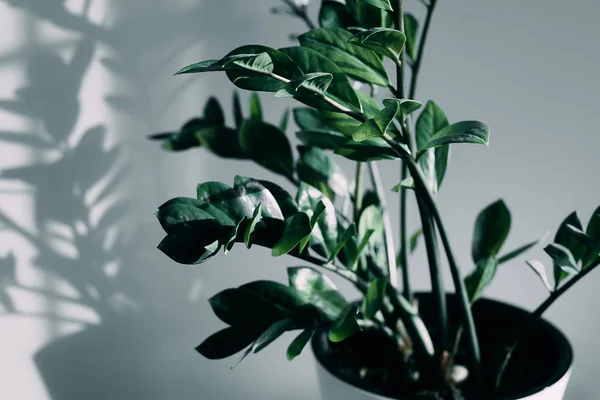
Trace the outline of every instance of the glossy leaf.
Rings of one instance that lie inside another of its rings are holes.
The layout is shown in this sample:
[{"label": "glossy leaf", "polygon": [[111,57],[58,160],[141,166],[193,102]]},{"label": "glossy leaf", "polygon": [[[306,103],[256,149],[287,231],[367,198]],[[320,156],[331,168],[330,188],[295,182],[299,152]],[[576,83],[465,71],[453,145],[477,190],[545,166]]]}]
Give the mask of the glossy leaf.
[{"label": "glossy leaf", "polygon": [[[361,110],[361,105],[356,93],[350,84],[346,76],[338,66],[327,58],[314,50],[304,47],[287,47],[279,51],[289,57],[301,71],[303,75],[314,73],[332,73],[333,79],[327,91],[327,96],[344,105],[352,109]],[[336,111],[336,109],[316,96],[310,94],[307,96],[296,96],[298,100],[312,107],[325,110]],[[300,77],[300,75],[293,78]]]},{"label": "glossy leaf", "polygon": [[269,54],[265,52],[252,54],[239,54],[227,56],[220,60],[209,60],[189,65],[176,72],[175,75],[229,70],[234,71],[249,71],[263,73],[269,73],[273,72],[273,62]]},{"label": "glossy leaf", "polygon": [[298,147],[300,155],[297,167],[297,171],[299,179],[319,189],[329,197],[332,201],[334,198],[333,194],[344,197],[349,196],[349,185],[346,177],[339,166],[335,163],[329,155],[319,148],[315,147]]},{"label": "glossy leaf", "polygon": [[355,45],[367,48],[381,55],[389,58],[397,64],[400,64],[400,56],[405,44],[406,38],[403,33],[394,29],[384,28],[379,27],[359,32],[350,38],[349,42]]},{"label": "glossy leaf", "polygon": [[482,122],[474,121],[463,121],[451,125],[435,133],[425,145],[423,148],[419,148],[418,157],[422,156],[427,149],[434,148],[454,143],[467,143],[488,145],[489,141],[489,135],[490,131],[488,126]]},{"label": "glossy leaf", "polygon": [[[543,249],[552,259],[554,263],[555,268],[559,268],[568,275],[574,275],[580,272],[577,268],[577,262],[574,257],[571,253],[568,248],[559,244],[555,243],[551,243]],[[555,282],[555,287],[559,287],[558,286],[564,278],[562,278]],[[555,272],[555,276],[557,275]]]},{"label": "glossy leaf", "polygon": [[[295,214],[298,210],[298,205],[295,199],[284,189],[278,185],[269,181],[259,180],[258,182],[272,194],[276,201],[285,219],[290,217]],[[264,203],[264,198],[260,201]]]},{"label": "glossy leaf", "polygon": [[250,119],[253,120],[258,121],[262,121],[263,119],[262,107],[261,104],[260,99],[257,93],[253,93],[250,98]]},{"label": "glossy leaf", "polygon": [[319,14],[319,22],[321,27],[326,28],[346,28],[359,25],[351,12],[347,9],[346,5],[336,0],[322,0],[321,7]]},{"label": "glossy leaf", "polygon": [[[265,217],[283,220],[285,219],[278,202],[271,190],[267,189],[263,181],[256,180],[248,177],[236,176],[234,180],[234,185],[233,189],[241,196],[250,200],[255,207],[261,206],[261,214]],[[294,212],[297,211],[297,206],[293,205]],[[272,185],[270,189],[274,189]],[[255,214],[256,210],[253,211]]]},{"label": "glossy leaf", "polygon": [[257,353],[266,347],[278,338],[284,333],[289,330],[292,330],[294,326],[290,319],[283,319],[274,323],[262,333],[242,355],[231,367],[233,369],[251,353]]},{"label": "glossy leaf", "polygon": [[347,306],[347,302],[342,294],[340,293],[335,285],[329,278],[313,268],[305,267],[289,267],[288,271],[289,285],[297,290],[299,294],[304,301],[313,305],[322,312],[330,320],[335,321],[343,309]]},{"label": "glossy leaf", "polygon": [[495,274],[498,264],[498,260],[493,256],[483,258],[478,261],[474,271],[465,278],[465,285],[469,299],[472,305],[476,301],[491,282]]},{"label": "glossy leaf", "polygon": [[340,342],[360,331],[360,328],[356,320],[357,308],[356,304],[352,303],[347,306],[343,311],[332,328],[330,328],[328,336],[330,341],[335,343]]},{"label": "glossy leaf", "polygon": [[367,292],[363,300],[362,305],[362,313],[365,319],[373,319],[378,311],[382,309],[388,283],[387,279],[375,279],[370,282],[368,286]]},{"label": "glossy leaf", "polygon": [[215,333],[202,342],[196,349],[202,356],[212,360],[226,358],[239,352],[248,346],[257,338],[260,333],[256,333],[252,329],[228,327]]},{"label": "glossy leaf", "polygon": [[339,253],[344,247],[348,241],[357,235],[356,225],[353,223],[339,236],[339,242],[331,253],[326,263],[331,263]]},{"label": "glossy leaf", "polygon": [[366,235],[366,231],[373,230],[375,234],[371,238],[371,243],[378,241],[382,239],[384,222],[383,224],[383,216],[380,208],[374,205],[371,205],[364,209],[361,214],[359,220],[359,237],[363,239]]},{"label": "glossy leaf", "polygon": [[596,244],[596,249],[590,248],[582,255],[582,268],[585,269],[593,263],[600,257],[597,249],[600,244],[600,207],[598,207],[593,213],[587,226],[586,231],[587,236]]},{"label": "glossy leaf", "polygon": [[281,310],[275,304],[249,289],[243,288],[230,288],[222,291],[210,298],[209,302],[214,313],[220,320],[234,327],[255,327],[255,329],[263,330],[283,317]]},{"label": "glossy leaf", "polygon": [[473,261],[477,263],[481,260],[491,256],[496,256],[507,237],[510,230],[511,222],[511,215],[503,200],[499,200],[491,204],[481,211],[476,220],[475,225],[471,252]]},{"label": "glossy leaf", "polygon": [[251,238],[253,234],[257,224],[261,221],[262,217],[262,204],[259,204],[255,210],[252,218],[249,222],[244,235],[244,243],[249,250],[251,247]]},{"label": "glossy leaf", "polygon": [[297,336],[289,346],[287,350],[287,357],[290,361],[296,358],[302,351],[311,339],[315,329],[311,327],[304,330]]},{"label": "glossy leaf", "polygon": [[274,257],[280,256],[288,253],[294,249],[304,239],[310,236],[312,230],[310,224],[310,218],[305,212],[298,212],[287,220],[284,232],[281,239],[277,242],[273,248],[272,253]]},{"label": "glossy leaf", "polygon": [[357,80],[385,87],[389,85],[389,80],[385,69],[380,59],[375,53],[370,50],[358,47],[348,43],[352,36],[346,29],[332,28],[321,28],[302,35],[298,38],[302,47],[313,49],[329,59],[337,65],[344,73]]},{"label": "glossy leaf", "polygon": [[338,242],[338,237],[337,220],[335,208],[330,200],[321,192],[317,189],[302,182],[298,190],[297,199],[299,208],[313,217],[313,212],[319,203],[323,203],[325,209],[314,230],[310,239],[311,245],[321,245],[325,249],[326,257],[334,250]]},{"label": "glossy leaf", "polygon": [[406,13],[404,18],[406,41],[406,50],[408,57],[414,61],[416,60],[417,40],[418,33],[419,29],[419,25],[418,21],[412,14]]},{"label": "glossy leaf", "polygon": [[220,182],[205,182],[197,186],[197,199],[202,203],[212,205],[230,217],[233,221],[238,221],[245,217],[251,218],[255,208],[254,203],[247,197],[241,195],[225,184]]},{"label": "glossy leaf", "polygon": [[[576,261],[581,260],[587,248],[575,237],[571,233],[568,227],[570,225],[580,230],[584,230],[576,212],[574,212],[565,218],[559,227],[554,238],[554,243],[561,245],[568,249]],[[554,264],[554,278],[556,286],[568,276],[568,272],[561,269],[558,265]]]},{"label": "glossy leaf", "polygon": [[[589,257],[587,262],[582,264],[582,269],[584,269],[592,263],[599,256],[600,252],[600,244],[596,243],[593,239],[584,232],[577,228],[571,225],[567,225],[567,228],[573,236],[583,244],[586,248],[585,257]],[[582,261],[585,259],[587,258],[583,258]],[[595,258],[593,257],[595,254]]]},{"label": "glossy leaf", "polygon": [[239,134],[239,139],[241,147],[250,158],[264,167],[274,172],[293,179],[294,173],[294,162],[291,148],[289,142],[284,133],[276,127],[266,123],[254,120],[245,120],[241,127]]},{"label": "glossy leaf", "polygon": [[551,294],[554,290],[552,286],[549,281],[545,266],[541,262],[537,260],[529,260],[531,261],[526,261],[527,265],[536,273],[541,280],[544,285]]},{"label": "glossy leaf", "polygon": [[[433,136],[438,132],[449,126],[448,120],[440,107],[434,101],[429,101],[418,119],[416,125],[416,140],[418,149],[425,149]],[[432,149],[425,150],[419,161],[421,167],[431,190],[435,193],[441,185],[447,168],[450,148],[447,145]]]},{"label": "glossy leaf", "polygon": [[391,5],[390,0],[358,0],[359,2],[363,2],[385,11],[393,11],[393,9]]},{"label": "glossy leaf", "polygon": [[[290,80],[296,79],[304,74],[298,67],[288,56],[277,50],[265,46],[253,45],[248,45],[237,48],[227,55],[232,56],[240,54],[257,53],[267,53],[273,62],[272,67],[272,73]],[[242,89],[252,91],[278,92],[286,83],[263,73],[248,71],[243,71],[227,70],[227,76],[233,84]]]},{"label": "glossy leaf", "polygon": [[400,104],[396,101],[388,101],[384,102],[385,106],[375,117],[366,121],[356,130],[352,136],[353,140],[360,142],[372,137],[379,137],[383,136],[392,122],[396,117],[400,110]]},{"label": "glossy leaf", "polygon": [[309,73],[287,84],[275,94],[275,97],[281,98],[298,97],[300,100],[312,94],[321,95],[323,96],[329,87],[333,79],[332,73]]}]

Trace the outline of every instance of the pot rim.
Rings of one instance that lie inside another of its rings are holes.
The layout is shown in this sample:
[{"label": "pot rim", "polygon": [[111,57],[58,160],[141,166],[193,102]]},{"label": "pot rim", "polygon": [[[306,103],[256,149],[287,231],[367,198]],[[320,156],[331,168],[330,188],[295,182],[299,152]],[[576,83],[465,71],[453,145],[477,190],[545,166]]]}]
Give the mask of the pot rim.
[{"label": "pot rim", "polygon": [[[569,340],[561,330],[545,318],[541,318],[538,323],[542,325],[556,336],[558,345],[558,352],[561,356],[558,360],[558,366],[548,379],[544,383],[536,385],[530,389],[517,394],[502,398],[502,400],[520,400],[542,392],[546,389],[558,383],[564,377],[569,374],[572,370],[574,355],[572,346]],[[354,382],[350,382],[341,378],[325,364],[322,361],[323,352],[318,350],[319,346],[317,344],[318,336],[325,332],[320,328],[311,338],[311,349],[319,366],[327,373],[342,382],[352,387],[359,392],[365,393],[373,396],[377,396],[383,400],[393,400],[393,399],[379,394],[373,393],[356,385]],[[508,310],[514,312],[531,314],[531,312],[520,307],[503,301],[489,298],[480,298],[477,302],[481,304],[490,303],[502,306]],[[419,292],[415,295],[425,295],[430,294],[430,292]],[[447,295],[454,295],[452,292]]]}]

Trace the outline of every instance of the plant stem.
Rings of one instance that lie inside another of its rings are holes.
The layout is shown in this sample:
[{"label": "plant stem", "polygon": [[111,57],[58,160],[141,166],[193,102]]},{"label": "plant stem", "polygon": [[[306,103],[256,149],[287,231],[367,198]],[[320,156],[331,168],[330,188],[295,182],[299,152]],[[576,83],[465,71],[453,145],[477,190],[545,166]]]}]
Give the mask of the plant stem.
[{"label": "plant stem", "polygon": [[290,0],[282,0],[285,4],[289,6],[297,17],[304,21],[310,31],[316,29],[315,25],[309,17],[307,13],[307,9],[306,6],[298,6],[294,1]]},{"label": "plant stem", "polygon": [[[407,223],[407,192],[405,189],[401,189],[400,196],[400,238],[401,242],[400,253],[400,266],[402,274],[403,290],[403,295],[409,302],[413,302],[413,296],[410,279],[409,266],[408,262],[409,242]],[[409,172],[402,161],[401,176],[401,181],[407,178]]]},{"label": "plant stem", "polygon": [[327,263],[327,261],[318,258],[305,253],[298,254],[294,254],[288,253],[295,257],[311,263],[315,265],[328,270],[346,279],[354,284],[357,288],[357,289],[363,293],[366,293],[368,287],[368,283],[362,279],[355,273],[348,269],[337,266],[332,263]]},{"label": "plant stem", "polygon": [[360,215],[361,205],[361,179],[362,175],[363,163],[361,162],[357,162],[355,182],[354,206],[353,212],[354,222],[358,225]]},{"label": "plant stem", "polygon": [[385,194],[383,190],[383,186],[377,165],[375,162],[369,162],[369,171],[377,194],[379,198],[380,204],[382,210],[384,226],[385,242],[384,242],[387,259],[388,274],[392,287],[397,288],[398,286],[398,281],[396,263],[396,258],[394,246],[393,234]]},{"label": "plant stem", "polygon": [[598,260],[565,283],[562,287],[552,293],[534,312],[530,314],[526,321],[523,323],[511,334],[502,350],[502,354],[496,358],[502,360],[501,364],[498,371],[494,385],[497,390],[499,387],[505,370],[509,363],[515,349],[522,338],[538,321],[546,310],[563,294],[575,284],[599,265],[600,265],[600,257]]},{"label": "plant stem", "polygon": [[409,98],[414,99],[415,97],[418,79],[424,53],[425,46],[427,40],[433,13],[434,13],[437,2],[437,0],[430,0],[430,3],[427,7],[427,12],[423,28],[420,42],[418,50],[417,49],[416,59],[412,65],[412,71],[410,91]]}]

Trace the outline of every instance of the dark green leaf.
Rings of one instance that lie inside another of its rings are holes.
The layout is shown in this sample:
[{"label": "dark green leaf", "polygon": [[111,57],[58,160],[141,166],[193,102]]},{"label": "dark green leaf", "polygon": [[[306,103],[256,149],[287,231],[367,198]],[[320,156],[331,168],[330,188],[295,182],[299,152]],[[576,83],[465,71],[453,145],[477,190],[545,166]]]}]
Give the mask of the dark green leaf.
[{"label": "dark green leaf", "polygon": [[[240,176],[236,176],[234,182],[234,189],[240,196],[247,197],[253,204],[256,208],[260,203],[262,216],[272,218],[283,220],[285,219],[276,198],[264,184],[263,182],[250,178]],[[297,211],[297,206],[294,206],[294,212]]]},{"label": "dark green leaf", "polygon": [[241,147],[238,138],[238,133],[234,130],[223,126],[219,127],[215,126],[198,129],[194,132],[198,143],[220,157],[226,158],[247,159],[248,157]]},{"label": "dark green leaf", "polygon": [[355,270],[356,265],[365,248],[366,248],[369,243],[371,238],[375,232],[375,229],[368,229],[361,238],[361,241],[357,248],[356,254],[354,254],[351,260],[348,265],[351,270]]},{"label": "dark green leaf", "polygon": [[386,101],[384,109],[383,109],[371,119],[368,120],[357,129],[352,136],[353,140],[360,142],[372,137],[378,137],[383,136],[392,122],[396,117],[400,110],[400,104],[396,101]]},{"label": "dark green leaf", "polygon": [[234,327],[253,327],[253,330],[262,330],[279,320],[284,316],[275,303],[266,299],[262,296],[253,291],[246,288],[231,288],[222,291],[209,299],[209,302],[213,311],[218,318],[224,322]]},{"label": "dark green leaf", "polygon": [[493,256],[480,259],[477,263],[475,270],[465,278],[465,284],[467,291],[468,297],[472,305],[476,301],[491,282],[495,274],[498,264],[498,260]]},{"label": "dark green leaf", "polygon": [[536,245],[542,240],[540,239],[526,244],[516,249],[511,251],[504,255],[500,257],[498,261],[500,265],[501,264],[509,261],[519,256],[527,251]]},{"label": "dark green leaf", "polygon": [[213,206],[223,212],[233,220],[238,221],[245,217],[251,218],[255,207],[254,203],[247,196],[242,196],[224,183],[218,182],[208,182],[197,185],[197,199],[203,204],[208,204]]},{"label": "dark green leaf", "polygon": [[220,60],[210,60],[204,61],[187,66],[178,71],[175,75],[206,72],[221,71],[251,71],[257,73],[269,73],[273,72],[273,61],[268,53],[263,52],[261,53],[253,53],[229,55]]},{"label": "dark green leaf", "polygon": [[309,216],[304,212],[298,212],[287,220],[284,232],[282,238],[273,246],[272,255],[276,257],[289,253],[291,251],[306,238],[310,236],[312,231]]},{"label": "dark green leaf", "polygon": [[417,19],[411,14],[406,13],[404,17],[405,30],[406,38],[406,48],[407,54],[414,62],[416,59],[417,39],[419,28],[419,24]]},{"label": "dark green leaf", "polygon": [[401,32],[394,29],[382,28],[373,28],[373,29],[362,31],[354,35],[349,41],[352,44],[367,48],[381,55],[392,59],[396,64],[400,64],[400,56],[406,40],[405,35]]},{"label": "dark green leaf", "polygon": [[299,128],[303,130],[316,130],[325,129],[326,126],[317,110],[310,108],[295,108],[294,111],[294,119]]},{"label": "dark green leaf", "polygon": [[290,361],[297,357],[302,351],[306,345],[310,340],[314,332],[314,328],[311,327],[306,329],[299,334],[290,345],[287,350],[287,357]]},{"label": "dark green leaf", "polygon": [[278,338],[285,332],[294,328],[292,321],[288,319],[284,319],[274,323],[261,334],[252,344],[247,350],[230,368],[233,369],[244,359],[251,353],[257,353],[270,344]]},{"label": "dark green leaf", "polygon": [[316,245],[322,245],[326,253],[326,258],[334,250],[338,242],[338,237],[337,220],[335,208],[330,200],[321,192],[317,189],[307,184],[302,182],[298,190],[297,199],[298,205],[301,210],[312,216],[319,203],[323,203],[325,210],[313,232],[310,238],[311,242],[311,246]]},{"label": "dark green leaf", "polygon": [[332,0],[322,0],[319,16],[319,22],[321,27],[326,28],[347,28],[353,26],[357,26],[358,22],[348,10],[345,4]]},{"label": "dark green leaf", "polygon": [[511,216],[510,212],[505,204],[501,199],[491,204],[481,211],[476,220],[472,245],[472,258],[475,263],[488,257],[497,255],[507,237],[510,230],[511,222]]},{"label": "dark green leaf", "polygon": [[250,158],[264,167],[274,172],[293,179],[294,173],[294,162],[291,148],[289,142],[284,133],[276,127],[269,124],[254,120],[246,120],[242,125],[239,132],[239,139],[241,147]]},{"label": "dark green leaf", "polygon": [[248,226],[246,229],[244,237],[244,243],[249,250],[251,247],[251,237],[255,229],[257,224],[261,221],[262,217],[262,204],[259,204],[255,210],[252,218],[248,224]]},{"label": "dark green leaf", "polygon": [[[320,72],[331,73],[333,76],[333,80],[327,91],[327,96],[352,109],[361,110],[361,105],[356,93],[350,84],[346,76],[337,65],[319,53],[311,49],[304,47],[287,47],[279,50],[293,60],[294,63],[299,67],[303,74]],[[333,111],[338,110],[333,107],[321,99],[311,94],[309,96],[297,97],[298,100],[310,106],[315,108]],[[297,78],[301,75],[293,77]]]},{"label": "dark green leaf", "polygon": [[549,281],[546,270],[545,266],[539,261],[537,260],[529,260],[531,261],[526,261],[527,265],[535,272],[542,281],[542,282],[549,292],[553,293],[553,288]]},{"label": "dark green leaf", "polygon": [[336,131],[324,129],[313,129],[309,130],[298,131],[296,135],[300,141],[309,146],[313,146],[321,148],[334,150],[346,145],[349,141],[347,137]]},{"label": "dark green leaf", "polygon": [[215,227],[219,227],[220,225],[211,214],[195,206],[179,203],[181,204],[173,204],[159,209],[155,214],[164,230],[168,233],[176,232],[196,226],[206,229],[211,226]]},{"label": "dark green leaf", "polygon": [[304,47],[312,49],[318,52],[333,62],[346,74],[357,80],[385,87],[389,86],[389,80],[385,69],[379,57],[370,50],[358,47],[348,43],[352,36],[347,30],[338,28],[320,28],[322,29],[313,30],[299,37],[300,44]]},{"label": "dark green leaf", "polygon": [[[290,194],[285,190],[276,184],[268,181],[261,180],[257,181],[270,192],[274,197],[285,219],[290,217],[295,214],[298,210],[298,204]],[[260,200],[263,202],[265,200]]]},{"label": "dark green leaf", "polygon": [[248,218],[244,217],[235,227],[231,232],[229,236],[226,237],[224,248],[224,254],[227,255],[232,249],[238,239],[243,231],[244,233],[248,226]]},{"label": "dark green leaf", "polygon": [[249,109],[250,113],[250,119],[253,120],[258,121],[262,121],[263,119],[262,108],[261,104],[260,99],[257,93],[253,93],[250,98],[250,105]]},{"label": "dark green leaf", "polygon": [[393,9],[391,5],[389,0],[357,0],[360,2],[366,3],[375,7],[381,9],[385,11],[393,11]]},{"label": "dark green leaf", "polygon": [[[576,212],[573,212],[562,222],[558,229],[554,239],[554,243],[561,245],[567,248],[573,256],[576,261],[580,261],[586,250],[586,247],[575,237],[571,233],[568,227],[570,225],[580,230],[584,230]],[[568,272],[561,269],[558,265],[554,264],[553,270],[554,274],[555,285],[558,286],[558,284],[568,276]]]},{"label": "dark green leaf", "polygon": [[555,288],[558,288],[559,284],[569,275],[573,275],[578,274],[577,263],[573,255],[568,248],[556,243],[551,243],[543,249],[552,259],[554,264],[554,268],[559,268],[563,272],[567,274],[565,275],[555,272],[555,277],[559,276],[560,278],[555,281]]},{"label": "dark green leaf", "polygon": [[299,179],[319,189],[329,197],[332,201],[334,198],[333,193],[346,198],[349,194],[349,187],[348,182],[344,174],[340,168],[327,153],[316,147],[298,147],[300,155],[297,167],[297,171]]},{"label": "dark green leaf", "polygon": [[[260,296],[264,299],[276,305],[278,309],[288,317],[300,322],[304,322],[305,315],[304,312],[307,308],[315,309],[311,305],[307,304],[295,288],[277,282],[265,280],[260,280],[247,283],[241,286],[240,289],[249,290]],[[315,313],[310,316],[313,318],[319,314]]]},{"label": "dark green leaf", "polygon": [[488,145],[489,141],[489,135],[490,131],[487,125],[478,121],[463,121],[451,125],[435,133],[424,147],[419,149],[418,157],[422,156],[426,149],[435,148],[453,143],[467,143]]},{"label": "dark green leaf", "polygon": [[284,113],[281,118],[280,122],[279,127],[280,130],[285,133],[286,132],[289,120],[290,109],[286,109]]},{"label": "dark green leaf", "polygon": [[[207,243],[206,237],[202,238],[196,236],[198,229],[191,232],[182,231],[168,234],[158,245],[158,249],[174,261],[183,264],[200,264],[217,253],[220,247],[219,239],[211,243]],[[209,231],[207,228],[201,231]],[[214,235],[212,232],[209,236]]]},{"label": "dark green leaf", "polygon": [[372,205],[365,208],[362,212],[359,219],[359,237],[364,238],[367,231],[372,230],[377,234],[371,237],[371,242],[376,242],[382,239],[384,223],[383,222],[383,216],[381,210],[378,206]]},{"label": "dark green leaf", "polygon": [[344,297],[330,279],[316,270],[308,267],[290,267],[288,270],[289,284],[296,289],[304,301],[313,305],[320,310],[332,321],[336,319],[347,304],[347,302]]},{"label": "dark green leaf", "polygon": [[586,251],[585,255],[590,258],[591,262],[588,264],[582,264],[582,269],[588,266],[596,259],[591,256],[595,255],[597,258],[600,253],[600,245],[597,243],[584,232],[577,228],[571,225],[567,225],[567,228],[574,237],[578,240],[586,247]]},{"label": "dark green leaf", "polygon": [[[600,244],[600,207],[598,207],[593,213],[587,226],[586,233],[589,238],[596,244],[596,249]],[[593,250],[588,248],[588,250],[582,256],[582,268],[585,269],[597,260],[599,256],[597,250]]]},{"label": "dark green leaf", "polygon": [[360,24],[360,26],[367,29],[381,27],[390,28],[394,28],[394,21],[391,13],[361,0],[356,3],[356,16]]},{"label": "dark green leaf", "polygon": [[[257,53],[267,53],[273,62],[273,73],[290,80],[300,77],[303,73],[288,56],[277,50],[268,47],[256,45],[247,45],[236,49],[229,53],[228,56],[240,54]],[[286,84],[281,81],[263,74],[250,71],[227,71],[227,75],[231,82],[241,89],[253,91],[258,91],[277,92]]]},{"label": "dark green leaf", "polygon": [[377,279],[370,282],[367,291],[366,295],[362,303],[362,313],[365,319],[373,319],[378,311],[382,309],[383,304],[386,292],[388,281],[385,279]]},{"label": "dark green leaf", "polygon": [[241,125],[244,119],[241,103],[239,96],[239,94],[235,90],[233,97],[233,111],[235,124],[238,129]]},{"label": "dark green leaf", "polygon": [[[433,136],[438,132],[449,126],[448,120],[440,107],[434,101],[429,101],[417,121],[416,126],[416,139],[418,149],[425,149]],[[429,186],[435,194],[440,187],[446,171],[449,157],[449,145],[427,150],[426,150],[419,160],[422,169],[427,179]]]},{"label": "dark green leaf", "polygon": [[225,358],[235,354],[247,347],[256,339],[259,334],[250,329],[228,327],[215,333],[202,342],[196,349],[202,356],[212,360]]},{"label": "dark green leaf", "polygon": [[356,226],[353,222],[341,235],[338,243],[335,248],[331,253],[327,262],[331,263],[343,248],[350,239],[357,235]]},{"label": "dark green leaf", "polygon": [[347,306],[342,312],[337,320],[335,324],[329,331],[329,340],[335,343],[340,342],[360,331],[360,328],[356,320],[357,308],[356,304],[352,303]]},{"label": "dark green leaf", "polygon": [[221,126],[225,125],[225,118],[221,107],[218,101],[215,97],[210,97],[205,106],[204,111],[204,119],[206,123],[212,125]]}]

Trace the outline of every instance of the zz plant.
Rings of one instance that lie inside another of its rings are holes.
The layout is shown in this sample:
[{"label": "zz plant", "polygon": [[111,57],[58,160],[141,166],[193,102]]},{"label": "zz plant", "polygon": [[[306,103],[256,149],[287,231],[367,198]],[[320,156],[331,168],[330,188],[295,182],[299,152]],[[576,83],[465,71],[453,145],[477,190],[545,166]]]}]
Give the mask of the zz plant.
[{"label": "zz plant", "polygon": [[[403,11],[402,0],[322,0],[317,28],[307,15],[307,1],[288,1],[273,13],[288,14],[306,21],[309,31],[297,37],[298,45],[279,49],[258,45],[240,46],[219,59],[203,61],[183,68],[176,75],[223,71],[234,85],[243,90],[272,93],[279,98],[292,98],[304,105],[293,110],[300,145],[294,153],[287,137],[288,112],[277,125],[264,121],[258,94],[252,94],[247,116],[236,93],[233,100],[234,126],[228,126],[217,99],[208,99],[202,116],[188,121],[179,131],[152,135],[172,152],[201,146],[221,157],[253,161],[288,180],[293,188],[289,191],[271,181],[237,176],[232,183],[207,182],[197,185],[197,198],[175,198],[160,206],[156,215],[167,235],[158,248],[179,264],[201,264],[223,250],[226,255],[237,244],[269,247],[275,257],[287,255],[299,260],[288,270],[289,284],[260,280],[220,292],[209,300],[213,311],[228,327],[207,338],[196,350],[212,360],[242,353],[235,365],[249,354],[259,352],[287,331],[299,331],[286,352],[289,360],[300,354],[315,332],[325,329],[331,342],[341,342],[362,330],[376,331],[392,340],[406,376],[398,378],[435,392],[442,398],[456,398],[456,355],[461,351],[471,387],[489,391],[501,385],[503,373],[519,340],[557,298],[600,264],[600,208],[596,210],[585,229],[574,212],[566,218],[545,250],[552,260],[553,283],[540,260],[527,262],[550,292],[548,299],[520,326],[498,352],[493,365],[483,368],[472,307],[492,280],[498,267],[534,246],[538,240],[508,252],[500,252],[511,227],[511,214],[502,200],[487,206],[477,217],[472,245],[473,269],[466,277],[462,275],[435,199],[447,170],[451,144],[488,144],[490,130],[486,124],[476,121],[449,122],[441,108],[433,100],[423,104],[414,98],[430,22],[438,0],[417,0],[427,9],[424,22]],[[418,310],[418,302],[410,286],[409,256],[421,236],[425,242],[436,313],[433,324],[425,324]],[[459,326],[450,326],[440,256],[446,256],[458,305]],[[400,251],[396,254],[385,194],[400,195]],[[402,177],[395,188],[382,188],[377,161],[396,160]],[[359,301],[348,301],[324,273],[334,273],[350,281],[363,295]],[[415,195],[422,228],[412,235],[407,231],[408,197]],[[356,173],[353,181],[348,180],[333,155],[356,161]],[[389,76],[385,65],[395,68],[395,85]],[[371,181],[367,190],[363,183],[367,170]]]}]

